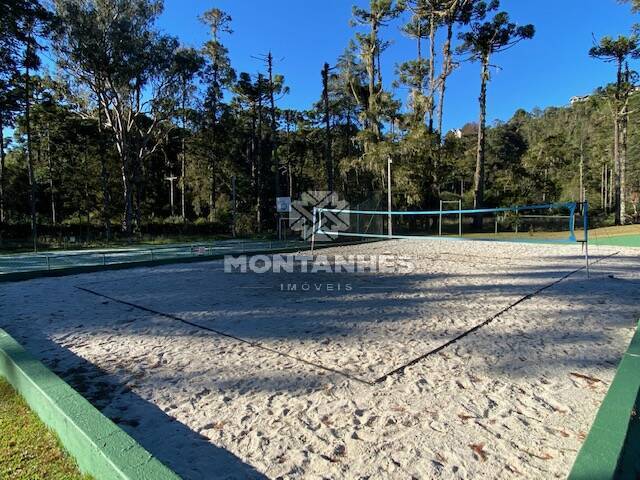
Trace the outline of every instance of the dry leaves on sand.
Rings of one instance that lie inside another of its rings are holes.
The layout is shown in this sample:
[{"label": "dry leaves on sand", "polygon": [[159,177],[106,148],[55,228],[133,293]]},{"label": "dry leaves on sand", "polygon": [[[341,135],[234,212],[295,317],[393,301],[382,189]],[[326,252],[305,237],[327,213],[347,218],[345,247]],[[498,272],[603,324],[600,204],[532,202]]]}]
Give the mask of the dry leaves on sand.
[{"label": "dry leaves on sand", "polygon": [[476,456],[482,461],[486,461],[487,457],[487,455],[485,451],[484,450],[484,444],[480,443],[478,444],[472,444],[468,446],[473,450],[473,451]]},{"label": "dry leaves on sand", "polygon": [[596,385],[594,384],[601,383],[605,384],[602,380],[595,377],[593,377],[575,372],[570,372],[570,375],[577,378],[581,379],[586,380],[590,387],[592,387]]}]

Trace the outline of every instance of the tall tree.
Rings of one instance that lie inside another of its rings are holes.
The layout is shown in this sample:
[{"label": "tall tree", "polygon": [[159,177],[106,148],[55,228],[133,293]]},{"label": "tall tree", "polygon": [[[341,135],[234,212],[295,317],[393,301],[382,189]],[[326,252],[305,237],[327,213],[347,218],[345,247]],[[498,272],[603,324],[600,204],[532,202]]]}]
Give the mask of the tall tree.
[{"label": "tall tree", "polygon": [[181,176],[180,180],[181,202],[181,213],[182,221],[186,222],[187,216],[186,212],[187,170],[187,138],[189,134],[189,125],[188,127],[190,100],[193,96],[195,89],[193,82],[194,79],[203,66],[204,60],[194,48],[181,48],[176,53],[174,63],[175,75],[179,84],[179,115],[181,123]]},{"label": "tall tree", "polygon": [[[479,101],[480,110],[477,143],[476,167],[474,177],[474,207],[479,208],[483,206],[484,200],[485,178],[486,113],[487,93],[487,86],[490,79],[490,63],[492,56],[509,48],[523,40],[533,38],[535,31],[534,26],[530,24],[523,26],[510,22],[507,12],[498,12],[490,21],[480,21],[472,22],[469,31],[461,33],[459,37],[462,42],[457,52],[469,55],[469,59],[473,61],[479,61],[481,65],[481,81]],[[481,225],[482,216],[477,216],[474,221],[477,228]]]},{"label": "tall tree", "polygon": [[498,0],[490,0],[489,2],[474,0],[449,0],[443,5],[442,12],[442,20],[446,28],[446,37],[443,47],[442,69],[438,79],[438,85],[439,89],[438,96],[438,133],[443,136],[442,128],[444,115],[444,110],[447,80],[454,70],[456,65],[453,60],[453,39],[454,29],[456,25],[467,25],[471,22],[480,20],[486,17],[487,12],[497,9],[499,4]]},{"label": "tall tree", "polygon": [[409,107],[412,114],[411,123],[416,126],[424,122],[432,107],[433,96],[425,96],[425,90],[432,84],[429,80],[431,60],[423,57],[423,41],[431,37],[431,22],[428,13],[428,5],[426,0],[416,0],[407,3],[407,8],[411,11],[412,15],[408,23],[403,26],[403,32],[416,41],[416,59],[405,62],[398,67],[398,83],[410,87]]},{"label": "tall tree", "polygon": [[9,11],[13,10],[13,44],[18,47],[19,64],[22,74],[22,98],[26,130],[26,140],[25,153],[29,183],[29,200],[33,249],[37,251],[37,188],[32,147],[31,120],[32,73],[38,70],[41,62],[37,51],[42,47],[38,42],[40,38],[49,34],[52,26],[53,16],[36,0],[17,1]]},{"label": "tall tree", "polygon": [[120,159],[124,211],[122,219],[122,229],[127,235],[132,233],[134,209],[133,196],[135,187],[138,198],[136,220],[140,218],[140,190],[142,186],[142,162],[162,144],[162,134],[175,110],[179,84],[174,61],[178,43],[176,39],[159,33],[155,27],[155,22],[162,10],[162,2],[157,0],[56,0],[56,9],[62,25],[54,45],[58,58],[58,63],[77,85],[90,91],[105,117],[105,126],[111,131]]},{"label": "tall tree", "polygon": [[[360,47],[360,54],[366,70],[368,83],[367,101],[365,106],[363,123],[370,134],[365,142],[365,150],[370,144],[379,142],[382,138],[382,110],[384,101],[383,96],[382,73],[380,61],[382,51],[389,45],[380,39],[380,29],[388,25],[390,21],[401,14],[403,7],[403,3],[397,3],[393,0],[369,0],[369,10],[354,6],[352,25],[368,27],[368,33],[357,33],[356,38]],[[359,101],[363,100],[358,96]]]},{"label": "tall tree", "polygon": [[614,190],[615,202],[615,221],[618,226],[626,222],[626,201],[627,197],[626,180],[627,132],[629,96],[633,89],[633,77],[625,65],[630,58],[640,58],[640,39],[636,34],[629,36],[620,36],[616,39],[609,37],[602,38],[599,43],[590,49],[589,53],[591,57],[600,59],[615,64],[616,68],[616,80],[609,94],[613,124],[613,155],[615,186]]},{"label": "tall tree", "polygon": [[217,174],[221,153],[221,143],[223,131],[220,127],[220,116],[223,109],[224,92],[232,87],[236,75],[231,65],[227,48],[222,44],[222,34],[232,34],[231,22],[232,18],[222,10],[215,8],[205,12],[200,20],[210,28],[210,38],[205,44],[202,51],[207,63],[203,73],[203,79],[206,85],[206,92],[204,108],[204,116],[209,152],[208,159],[209,195],[209,219],[213,220],[215,208],[217,189]]}]

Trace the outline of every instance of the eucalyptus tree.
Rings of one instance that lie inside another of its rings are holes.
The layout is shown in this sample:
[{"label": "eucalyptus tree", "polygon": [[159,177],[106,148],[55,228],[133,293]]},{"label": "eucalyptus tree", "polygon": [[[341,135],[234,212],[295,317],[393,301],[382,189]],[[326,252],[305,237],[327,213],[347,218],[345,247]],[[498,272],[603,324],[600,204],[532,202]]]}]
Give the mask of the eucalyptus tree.
[{"label": "eucalyptus tree", "polygon": [[635,74],[625,67],[629,59],[640,58],[640,38],[635,34],[629,36],[620,36],[616,39],[607,36],[601,39],[599,43],[591,48],[589,52],[590,56],[616,65],[616,81],[611,87],[604,89],[603,93],[608,97],[613,121],[613,154],[615,185],[614,191],[615,201],[615,221],[618,225],[626,223],[626,201],[627,195],[626,180],[627,128],[629,113],[628,107],[630,94],[633,90],[635,82]]},{"label": "eucalyptus tree", "polygon": [[[486,118],[487,88],[490,77],[489,67],[492,56],[512,47],[523,40],[533,38],[535,30],[532,24],[520,26],[510,21],[507,12],[498,12],[492,19],[486,21],[478,20],[471,23],[469,31],[458,34],[462,43],[457,49],[459,53],[468,54],[470,60],[481,62],[481,83],[479,101],[480,112],[477,145],[476,167],[474,177],[474,208],[481,208],[484,202],[485,172]],[[477,215],[473,222],[476,227],[481,225],[482,217]]]},{"label": "eucalyptus tree", "polygon": [[222,10],[215,8],[205,12],[200,20],[210,28],[210,38],[204,45],[202,52],[206,60],[206,64],[202,74],[202,78],[206,86],[204,109],[204,127],[207,133],[207,143],[209,152],[207,165],[209,184],[209,216],[211,221],[215,212],[217,188],[217,167],[222,154],[221,147],[225,132],[220,121],[221,115],[225,108],[224,101],[224,95],[232,86],[237,76],[231,65],[228,50],[222,42],[222,34],[233,34],[231,26],[232,18]]},{"label": "eucalyptus tree", "polygon": [[133,188],[137,189],[136,220],[140,222],[140,195],[143,161],[159,148],[176,106],[179,86],[175,61],[178,43],[175,38],[161,34],[155,27],[155,23],[162,10],[162,2],[154,0],[55,0],[56,10],[62,24],[54,44],[59,65],[76,85],[91,92],[98,111],[104,115],[105,125],[112,133],[120,160],[124,210],[122,220],[122,229],[127,235],[133,231]]}]

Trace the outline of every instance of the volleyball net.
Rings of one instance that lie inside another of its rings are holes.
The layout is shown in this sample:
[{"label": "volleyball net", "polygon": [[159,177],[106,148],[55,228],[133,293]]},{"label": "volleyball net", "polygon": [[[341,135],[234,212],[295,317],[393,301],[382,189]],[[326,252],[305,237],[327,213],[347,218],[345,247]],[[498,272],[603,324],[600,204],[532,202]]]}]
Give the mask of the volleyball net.
[{"label": "volleyball net", "polygon": [[462,209],[459,201],[453,202],[440,202],[440,210],[424,211],[382,211],[318,208],[314,210],[313,229],[315,235],[333,239],[340,237],[347,237],[369,239],[452,239],[555,243],[588,242],[588,203],[567,202],[480,209]]}]

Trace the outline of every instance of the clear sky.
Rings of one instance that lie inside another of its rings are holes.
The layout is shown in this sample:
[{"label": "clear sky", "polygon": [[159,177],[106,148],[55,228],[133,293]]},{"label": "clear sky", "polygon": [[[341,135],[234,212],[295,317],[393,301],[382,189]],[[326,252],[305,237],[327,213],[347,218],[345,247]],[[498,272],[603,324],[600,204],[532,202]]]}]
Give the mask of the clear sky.
[{"label": "clear sky", "polygon": [[[570,96],[586,94],[614,78],[613,66],[589,58],[588,53],[595,37],[628,33],[633,23],[640,22],[640,16],[633,16],[628,5],[619,5],[616,0],[502,0],[501,9],[508,11],[513,21],[520,24],[533,23],[537,29],[535,38],[495,57],[493,63],[503,68],[495,71],[489,89],[488,114],[490,120],[498,119],[507,120],[517,108],[534,109],[567,104]],[[220,8],[232,16],[234,33],[224,38],[234,66],[239,71],[257,72],[261,67],[260,62],[252,57],[272,51],[277,62],[276,69],[286,77],[291,93],[279,102],[282,107],[306,109],[319,98],[321,90],[320,71],[324,62],[334,63],[353,36],[354,30],[349,24],[352,4],[366,5],[366,0],[165,0],[165,10],[159,23],[163,30],[179,37],[185,45],[199,47],[207,39],[207,28],[198,21],[198,16],[211,7]],[[445,111],[445,129],[455,128],[476,119],[478,111],[479,69],[478,64],[464,64],[451,77]],[[386,84],[392,80],[395,65],[416,55],[414,43],[401,35],[396,24],[382,32],[383,37],[394,41],[382,60]],[[398,97],[405,96],[406,92],[398,90]]]}]

